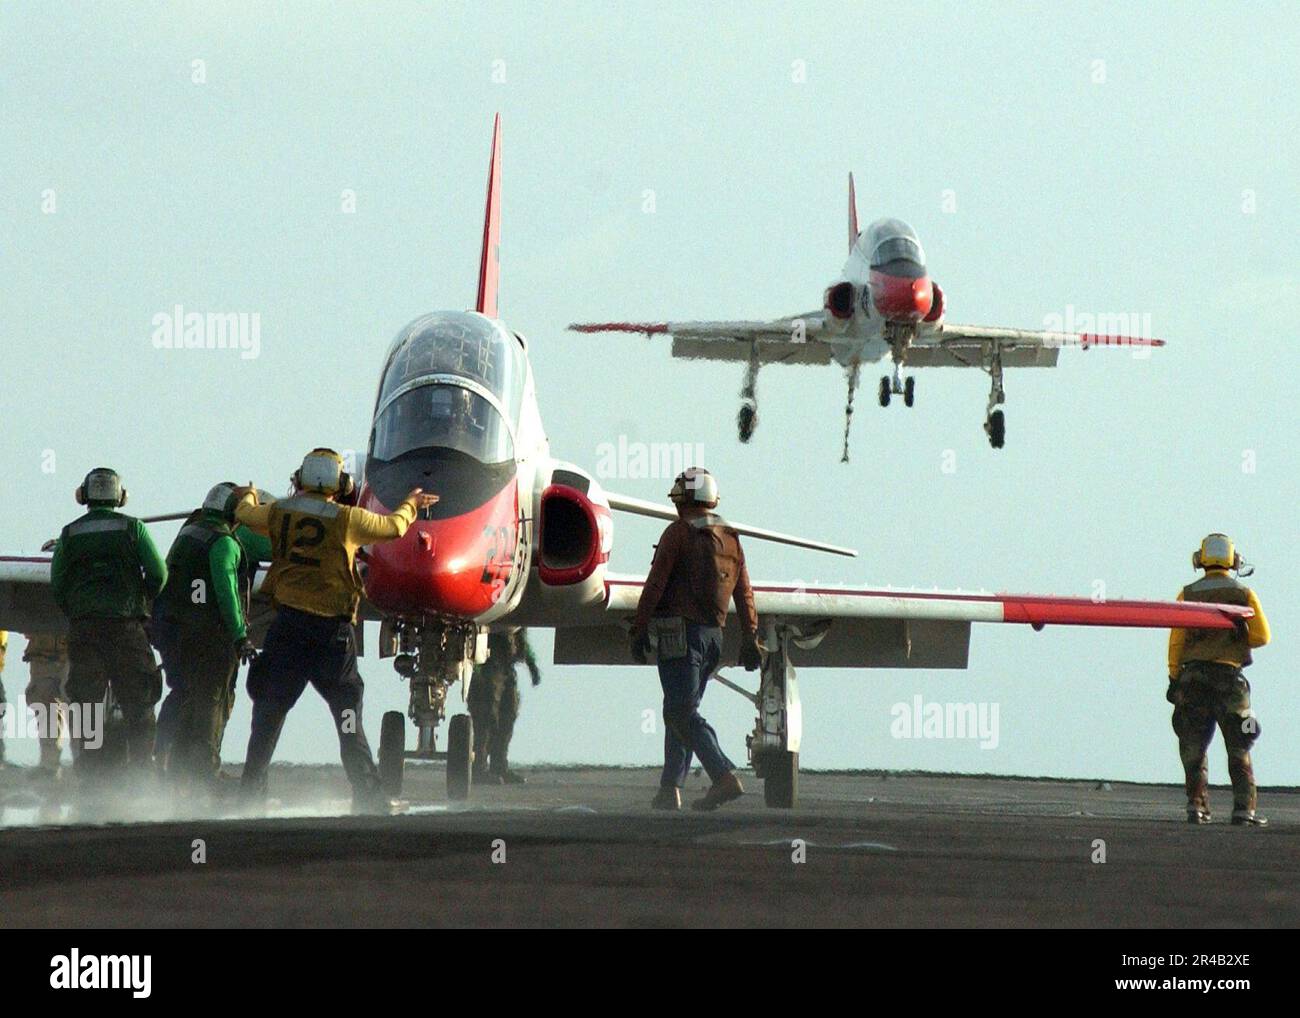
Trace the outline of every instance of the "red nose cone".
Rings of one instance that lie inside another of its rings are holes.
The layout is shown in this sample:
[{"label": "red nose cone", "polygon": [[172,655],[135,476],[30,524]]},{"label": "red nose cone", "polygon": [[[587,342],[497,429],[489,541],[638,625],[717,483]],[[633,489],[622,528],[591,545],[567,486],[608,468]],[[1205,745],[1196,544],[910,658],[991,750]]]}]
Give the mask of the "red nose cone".
[{"label": "red nose cone", "polygon": [[870,283],[875,306],[881,316],[892,321],[916,321],[924,318],[929,312],[933,303],[933,286],[928,277],[910,278],[895,276],[880,272],[872,272]]},{"label": "red nose cone", "polygon": [[[466,619],[476,618],[495,604],[512,572],[517,534],[518,502],[516,481],[512,479],[498,493],[477,508],[449,518],[416,521],[401,539],[370,547],[366,581],[366,596],[381,610],[392,613],[434,615]],[[375,511],[385,511],[367,488],[361,504]]]}]

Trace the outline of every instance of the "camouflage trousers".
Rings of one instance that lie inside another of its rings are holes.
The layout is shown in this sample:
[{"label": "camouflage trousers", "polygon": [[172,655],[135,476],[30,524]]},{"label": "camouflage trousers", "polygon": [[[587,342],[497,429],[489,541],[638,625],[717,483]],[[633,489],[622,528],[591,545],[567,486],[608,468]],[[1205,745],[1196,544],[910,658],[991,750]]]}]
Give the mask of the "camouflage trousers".
[{"label": "camouflage trousers", "polygon": [[487,771],[496,774],[504,774],[508,769],[508,751],[519,710],[521,699],[513,667],[507,672],[497,668],[483,667],[474,676],[470,687],[468,706],[473,722],[475,769],[481,773]]},{"label": "camouflage trousers", "polygon": [[29,710],[40,711],[41,730],[40,735],[40,767],[49,770],[58,769],[61,757],[60,742],[66,730],[66,686],[69,668],[67,663],[42,659],[33,659],[30,663],[30,680],[24,694]]},{"label": "camouflage trousers", "polygon": [[1241,670],[1233,666],[1209,662],[1192,662],[1184,665],[1170,689],[1170,698],[1174,705],[1172,724],[1179,741],[1180,755],[1184,770],[1188,808],[1208,813],[1208,751],[1216,726],[1222,733],[1228,758],[1228,767],[1234,795],[1234,813],[1254,812],[1258,795],[1249,751],[1259,732],[1259,726],[1250,708],[1250,687]]}]

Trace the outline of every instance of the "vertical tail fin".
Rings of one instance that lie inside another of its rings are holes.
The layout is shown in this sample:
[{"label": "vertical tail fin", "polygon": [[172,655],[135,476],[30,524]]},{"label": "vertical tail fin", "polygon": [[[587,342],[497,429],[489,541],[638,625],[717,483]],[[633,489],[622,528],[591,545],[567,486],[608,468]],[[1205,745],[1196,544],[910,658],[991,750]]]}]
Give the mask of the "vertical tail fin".
[{"label": "vertical tail fin", "polygon": [[495,119],[488,181],[484,227],[477,297],[476,310],[490,318],[498,318],[498,290],[500,270],[500,206],[501,200],[500,159],[501,122],[499,112]]},{"label": "vertical tail fin", "polygon": [[849,235],[848,240],[850,253],[851,252],[859,234],[854,179],[852,172],[849,173],[848,221]]}]

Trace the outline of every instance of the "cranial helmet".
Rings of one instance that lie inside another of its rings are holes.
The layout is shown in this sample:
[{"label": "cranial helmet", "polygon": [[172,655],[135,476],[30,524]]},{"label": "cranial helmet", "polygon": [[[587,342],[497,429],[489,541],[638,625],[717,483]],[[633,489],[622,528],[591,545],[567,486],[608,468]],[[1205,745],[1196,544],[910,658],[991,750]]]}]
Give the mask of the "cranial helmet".
[{"label": "cranial helmet", "polygon": [[233,520],[235,507],[238,500],[234,493],[236,485],[232,482],[221,482],[209,490],[201,506],[205,510],[217,512],[228,520]]},{"label": "cranial helmet", "polygon": [[719,496],[716,480],[706,469],[697,467],[690,467],[677,476],[668,496],[676,505],[699,505],[712,508],[718,504]]},{"label": "cranial helmet", "polygon": [[1194,552],[1192,559],[1194,568],[1203,569],[1217,568],[1227,570],[1239,570],[1243,564],[1240,554],[1236,551],[1233,543],[1229,537],[1221,533],[1211,533],[1204,538],[1198,551]]},{"label": "cranial helmet", "polygon": [[335,450],[321,447],[312,450],[304,459],[302,465],[293,475],[293,484],[300,490],[329,494],[350,495],[354,489],[353,479],[343,468],[344,460]]},{"label": "cranial helmet", "polygon": [[114,507],[120,507],[126,504],[127,494],[116,471],[110,468],[99,467],[90,471],[75,492],[75,498],[78,504],[96,506],[110,505]]}]

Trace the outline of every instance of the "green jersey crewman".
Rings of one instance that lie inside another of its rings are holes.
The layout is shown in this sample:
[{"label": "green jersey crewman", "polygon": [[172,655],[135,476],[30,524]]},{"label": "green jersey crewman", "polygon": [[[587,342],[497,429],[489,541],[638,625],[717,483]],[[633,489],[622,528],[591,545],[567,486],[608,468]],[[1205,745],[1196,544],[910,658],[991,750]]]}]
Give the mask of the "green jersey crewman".
[{"label": "green jersey crewman", "polygon": [[[164,595],[155,601],[149,628],[150,638],[161,659],[168,691],[158,710],[155,745],[155,763],[164,771],[180,724],[180,711],[183,695],[179,682],[180,666],[172,660],[179,636],[177,621],[167,599]],[[271,547],[269,539],[241,524],[233,526],[233,534],[243,553],[248,569],[240,574],[241,590],[241,603],[246,619],[251,602],[252,585],[258,566],[271,561]],[[183,526],[199,522],[206,511],[199,507],[185,520]],[[227,722],[233,706],[236,682],[233,678],[227,705]],[[275,501],[274,496],[259,491],[260,500],[268,504]]]},{"label": "green jersey crewman", "polygon": [[92,780],[102,775],[100,735],[107,720],[102,705],[110,688],[124,715],[127,766],[138,769],[151,765],[154,736],[154,707],[161,696],[161,677],[143,623],[166,580],[166,565],[140,520],[116,511],[126,503],[127,494],[116,471],[105,467],[92,470],[76,490],[76,502],[89,508],[83,516],[64,527],[54,549],[51,567],[52,592],[56,603],[69,620],[69,675],[67,691],[69,704],[79,704],[82,721],[76,763],[78,774]]},{"label": "green jersey crewman", "polygon": [[234,482],[213,486],[199,511],[187,519],[170,548],[167,559],[168,580],[160,596],[155,617],[166,620],[170,630],[167,659],[168,681],[180,695],[174,739],[167,765],[168,771],[186,781],[211,782],[219,772],[221,744],[233,704],[235,678],[240,662],[254,657],[253,645],[248,638],[246,617],[253,565],[233,530]]}]

